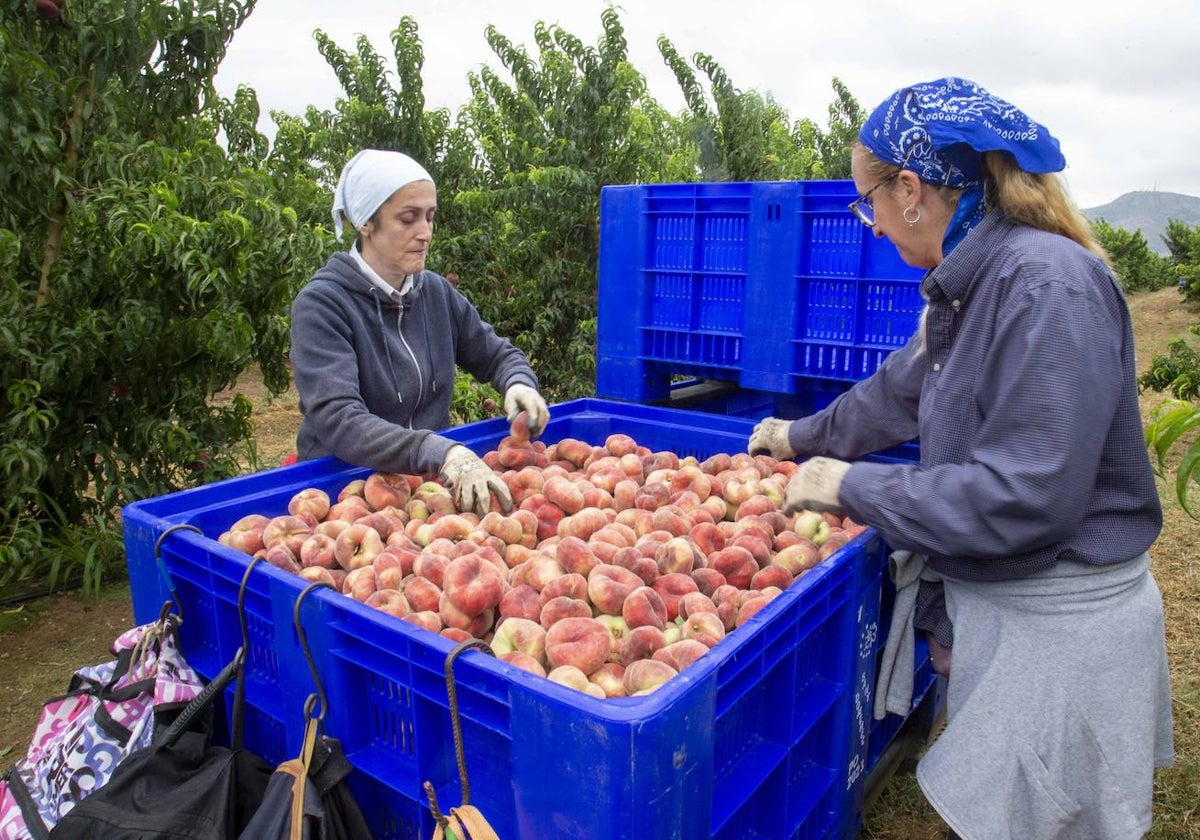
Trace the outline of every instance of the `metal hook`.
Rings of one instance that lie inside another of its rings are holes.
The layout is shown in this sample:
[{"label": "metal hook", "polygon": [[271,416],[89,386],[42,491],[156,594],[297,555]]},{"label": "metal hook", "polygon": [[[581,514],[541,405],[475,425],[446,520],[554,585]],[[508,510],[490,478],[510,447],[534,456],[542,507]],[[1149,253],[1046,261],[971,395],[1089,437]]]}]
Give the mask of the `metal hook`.
[{"label": "metal hook", "polygon": [[263,556],[252,556],[240,582],[237,603],[243,650],[249,650],[249,638],[245,607],[245,597],[248,586],[248,582],[252,571],[259,562],[263,560]]},{"label": "metal hook", "polygon": [[250,649],[249,634],[245,606],[245,599],[249,580],[253,570],[262,559],[262,556],[252,556],[240,582],[237,601],[239,621],[242,639],[241,647],[236,651],[234,658],[237,676],[232,714],[231,732],[234,749],[241,749],[244,720],[245,690],[244,665]]},{"label": "metal hook", "polygon": [[461,654],[471,649],[479,649],[493,656],[495,655],[487,642],[474,638],[465,640],[454,647],[448,655],[444,667],[452,728],[454,739],[456,760],[458,767],[462,792],[462,806],[469,805],[470,791],[457,698],[457,691],[452,669],[453,663]]},{"label": "metal hook", "polygon": [[[156,541],[154,551],[156,565],[171,595],[171,600],[174,604],[181,623],[183,619],[182,605],[178,596],[172,579],[162,558],[161,551],[162,545],[166,537],[175,532],[183,530],[191,531],[203,536],[201,529],[194,525],[185,523],[179,523],[170,526],[161,533]],[[160,620],[164,619],[164,614],[160,614]],[[167,612],[165,604],[163,613]]]},{"label": "metal hook", "polygon": [[[293,618],[295,628],[316,689],[316,694],[312,694],[306,699],[305,708],[305,716],[314,718],[319,721],[324,718],[328,705],[327,697],[308,643],[301,616],[301,609],[304,598],[313,590],[317,588],[326,588],[336,591],[329,583],[321,581],[313,581],[298,596],[294,605]],[[319,704],[319,713],[314,715],[314,704]]]}]

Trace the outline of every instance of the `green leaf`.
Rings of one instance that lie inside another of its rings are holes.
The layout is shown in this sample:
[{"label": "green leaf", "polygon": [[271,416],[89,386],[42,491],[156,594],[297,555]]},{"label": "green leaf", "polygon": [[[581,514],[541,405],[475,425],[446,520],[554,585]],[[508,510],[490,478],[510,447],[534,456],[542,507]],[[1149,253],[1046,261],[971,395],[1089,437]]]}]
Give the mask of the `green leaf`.
[{"label": "green leaf", "polygon": [[1169,452],[1179,438],[1193,429],[1200,427],[1200,409],[1178,401],[1169,401],[1159,406],[1152,416],[1152,422],[1147,425],[1146,432],[1147,443],[1153,448],[1159,467],[1165,466]]},{"label": "green leaf", "polygon": [[1184,511],[1193,518],[1198,518],[1196,514],[1188,504],[1188,495],[1190,486],[1193,482],[1200,483],[1200,442],[1196,442],[1186,451],[1179,464],[1177,470],[1175,489],[1178,500]]}]

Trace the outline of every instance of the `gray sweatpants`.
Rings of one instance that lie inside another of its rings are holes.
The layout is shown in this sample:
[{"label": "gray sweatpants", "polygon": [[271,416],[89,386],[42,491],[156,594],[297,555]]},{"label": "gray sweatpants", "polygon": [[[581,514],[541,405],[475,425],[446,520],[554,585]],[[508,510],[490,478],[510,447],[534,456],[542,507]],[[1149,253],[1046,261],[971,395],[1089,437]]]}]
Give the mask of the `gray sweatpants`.
[{"label": "gray sweatpants", "polygon": [[1023,580],[983,583],[945,579],[946,608],[954,627],[953,657],[947,696],[947,727],[918,764],[917,780],[932,805],[963,840],[1122,840],[1141,837],[1151,827],[1154,768],[1173,763],[1172,719],[1161,596],[1144,555],[1126,563],[1104,567],[1067,562]]}]

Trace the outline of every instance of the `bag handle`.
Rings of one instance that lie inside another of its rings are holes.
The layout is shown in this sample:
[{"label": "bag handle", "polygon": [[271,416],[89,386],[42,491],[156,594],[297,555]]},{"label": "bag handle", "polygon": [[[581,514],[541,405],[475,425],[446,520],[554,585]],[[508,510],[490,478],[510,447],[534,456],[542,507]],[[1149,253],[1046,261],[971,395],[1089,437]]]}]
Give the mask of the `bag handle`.
[{"label": "bag handle", "polygon": [[185,732],[189,730],[193,721],[212,703],[213,699],[226,689],[235,680],[239,678],[244,660],[244,648],[239,648],[235,654],[234,659],[225,666],[180,712],[172,723],[155,742],[165,746],[173,746]]},{"label": "bag handle", "polygon": [[450,816],[444,834],[445,840],[499,840],[499,836],[475,806],[465,805],[450,809]]}]

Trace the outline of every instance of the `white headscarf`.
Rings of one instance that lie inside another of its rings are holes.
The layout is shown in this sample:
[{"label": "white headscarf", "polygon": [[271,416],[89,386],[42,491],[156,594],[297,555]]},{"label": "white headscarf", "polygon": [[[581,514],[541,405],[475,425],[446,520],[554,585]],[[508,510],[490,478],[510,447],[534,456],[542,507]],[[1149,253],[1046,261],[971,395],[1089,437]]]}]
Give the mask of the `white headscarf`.
[{"label": "white headscarf", "polygon": [[374,214],[396,191],[413,182],[433,179],[421,165],[404,153],[365,148],[355,155],[343,168],[334,195],[332,210],[335,233],[341,236],[343,214],[356,229],[371,218]]}]

